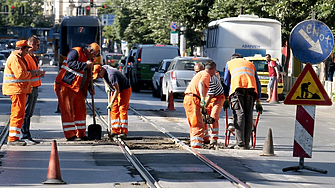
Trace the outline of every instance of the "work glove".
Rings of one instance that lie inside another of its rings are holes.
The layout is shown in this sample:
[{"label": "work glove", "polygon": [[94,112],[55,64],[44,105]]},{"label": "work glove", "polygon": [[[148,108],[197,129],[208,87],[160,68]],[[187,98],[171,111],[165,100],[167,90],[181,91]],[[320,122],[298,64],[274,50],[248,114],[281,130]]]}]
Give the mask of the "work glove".
[{"label": "work glove", "polygon": [[227,99],[225,99],[223,106],[225,110],[229,108],[229,100]]},{"label": "work glove", "polygon": [[261,115],[263,111],[263,109],[261,103],[256,103],[256,112],[260,112]]},{"label": "work glove", "polygon": [[111,92],[110,87],[109,86],[105,86],[105,91],[107,94]]},{"label": "work glove", "polygon": [[111,109],[113,105],[113,103],[109,103],[106,109]]},{"label": "work glove", "polygon": [[205,97],[202,97],[201,99],[200,106],[203,107],[206,105]]}]

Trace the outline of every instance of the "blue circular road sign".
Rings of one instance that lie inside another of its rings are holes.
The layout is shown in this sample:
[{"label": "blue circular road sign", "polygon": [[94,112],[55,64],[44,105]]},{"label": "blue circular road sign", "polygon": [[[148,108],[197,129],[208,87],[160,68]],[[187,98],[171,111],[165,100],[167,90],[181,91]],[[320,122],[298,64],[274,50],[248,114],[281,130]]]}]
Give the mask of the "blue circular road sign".
[{"label": "blue circular road sign", "polygon": [[173,22],[170,24],[170,28],[173,30],[176,30],[178,28],[177,23],[178,22]]},{"label": "blue circular road sign", "polygon": [[304,63],[308,63],[316,64],[321,62],[328,58],[332,51],[334,46],[334,37],[329,27],[322,22],[317,20],[311,19],[313,20],[306,20],[301,22],[294,27],[291,33],[290,40],[290,45],[294,56],[300,61]]}]

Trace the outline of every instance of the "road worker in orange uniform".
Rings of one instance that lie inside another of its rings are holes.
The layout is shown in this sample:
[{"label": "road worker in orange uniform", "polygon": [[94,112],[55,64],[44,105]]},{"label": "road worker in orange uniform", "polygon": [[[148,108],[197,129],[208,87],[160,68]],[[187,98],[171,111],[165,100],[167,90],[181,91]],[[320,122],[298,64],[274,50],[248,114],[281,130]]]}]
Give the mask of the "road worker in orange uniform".
[{"label": "road worker in orange uniform", "polygon": [[107,108],[111,110],[110,117],[111,115],[112,137],[116,136],[123,139],[127,137],[128,129],[128,115],[129,103],[131,95],[132,90],[131,89],[130,83],[126,76],[116,69],[108,65],[103,66],[96,64],[94,66],[93,77],[94,79],[99,78],[103,78],[105,85],[106,91],[107,93],[112,92],[112,96],[107,107]]},{"label": "road worker in orange uniform", "polygon": [[190,142],[192,148],[202,148],[205,125],[203,121],[201,112],[201,108],[205,107],[206,101],[205,103],[205,99],[209,86],[210,78],[215,74],[216,70],[216,64],[212,61],[208,61],[205,66],[205,70],[198,72],[192,79],[185,91],[185,95],[183,103],[188,121],[190,128]]},{"label": "road worker in orange uniform", "polygon": [[62,127],[64,132],[65,138],[69,141],[74,141],[89,140],[85,133],[86,131],[86,115],[87,113],[85,99],[87,96],[87,91],[89,91],[91,95],[95,94],[93,87],[90,85],[92,77],[93,60],[100,52],[100,47],[97,43],[93,43],[89,45],[84,47],[75,47],[71,49],[67,56],[67,60],[63,62],[60,70],[55,80],[54,89],[57,95],[58,99],[59,107],[61,114]]},{"label": "road worker in orange uniform", "polygon": [[23,57],[28,53],[29,46],[26,40],[16,41],[16,48],[7,59],[6,66],[4,70],[3,81],[2,89],[3,95],[9,95],[11,99],[12,103],[11,109],[10,122],[9,133],[7,145],[20,146],[25,146],[26,142],[20,140],[21,129],[24,119],[25,113],[25,109],[27,94],[31,93],[31,83],[30,81],[33,76],[41,76],[42,72],[39,70],[27,70],[27,63]]},{"label": "road worker in orange uniform", "polygon": [[226,64],[224,78],[224,93],[226,98],[223,105],[225,109],[229,107],[229,101],[233,111],[233,115],[235,130],[236,145],[232,147],[235,149],[250,149],[250,137],[253,125],[253,109],[255,100],[257,101],[256,106],[256,111],[262,113],[263,109],[260,102],[261,94],[261,85],[257,73],[256,69],[253,63],[247,60],[245,60],[241,54],[236,53],[232,55],[231,60]]},{"label": "road worker in orange uniform", "polygon": [[[41,86],[41,80],[40,76],[33,76],[31,80],[31,83],[32,89],[31,93],[27,95],[27,99],[25,111],[25,116],[21,131],[22,131],[22,136],[21,140],[25,141],[28,145],[34,145],[38,143],[40,143],[32,138],[30,131],[30,120],[33,115],[38,96],[38,87]],[[26,60],[27,64],[27,69],[30,70],[35,70],[40,69],[38,60],[33,53],[34,52],[38,50],[40,45],[40,39],[36,36],[34,35],[29,38],[27,42],[31,47],[28,51],[28,54],[23,58]],[[46,75],[44,70],[41,76],[42,76]]]},{"label": "road worker in orange uniform", "polygon": [[214,123],[210,124],[209,126],[208,135],[206,135],[204,139],[205,141],[209,141],[211,147],[216,146],[218,142],[217,142],[219,135],[219,117],[221,110],[222,109],[225,97],[224,94],[224,90],[220,80],[220,76],[218,71],[214,76],[211,77],[208,91],[206,101],[206,109],[208,114],[215,119]]}]

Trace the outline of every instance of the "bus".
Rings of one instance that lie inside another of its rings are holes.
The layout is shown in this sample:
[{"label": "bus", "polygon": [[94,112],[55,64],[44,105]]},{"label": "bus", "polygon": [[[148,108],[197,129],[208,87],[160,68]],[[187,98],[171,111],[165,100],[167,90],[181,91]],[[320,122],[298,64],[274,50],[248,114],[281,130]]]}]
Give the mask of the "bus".
[{"label": "bus", "polygon": [[[59,68],[64,60],[65,60],[69,51],[74,47],[82,47],[91,43],[95,42],[101,46],[102,42],[102,28],[100,20],[96,17],[90,16],[81,16],[71,17],[65,16],[60,25],[59,48]],[[94,63],[102,64],[102,58],[100,53],[100,56],[96,57]]]},{"label": "bus", "polygon": [[282,50],[281,37],[281,23],[277,20],[265,18],[260,18],[255,15],[240,15],[237,17],[226,18],[210,22],[208,25],[206,36],[206,44],[204,48],[205,54],[216,62],[218,70],[222,71],[227,63],[231,58],[231,55],[235,53],[239,53],[244,57],[250,57],[258,54],[264,57],[266,54],[270,54],[274,58],[279,58],[280,64],[281,65]]}]

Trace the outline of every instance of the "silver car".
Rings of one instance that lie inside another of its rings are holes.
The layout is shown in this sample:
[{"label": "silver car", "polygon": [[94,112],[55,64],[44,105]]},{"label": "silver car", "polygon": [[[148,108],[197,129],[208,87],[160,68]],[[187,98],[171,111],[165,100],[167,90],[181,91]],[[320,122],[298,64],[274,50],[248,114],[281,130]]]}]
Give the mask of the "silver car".
[{"label": "silver car", "polygon": [[164,75],[162,83],[162,95],[161,100],[165,100],[168,101],[170,96],[171,91],[173,95],[174,96],[184,96],[184,93],[189,83],[195,74],[194,69],[194,65],[200,62],[202,62],[205,66],[206,62],[207,62],[211,60],[210,58],[206,57],[178,57],[174,58],[169,67],[167,71]]},{"label": "silver car", "polygon": [[152,78],[153,89],[152,90],[152,94],[154,97],[158,97],[161,98],[162,94],[162,81],[163,77],[169,66],[172,60],[173,59],[164,59],[160,62],[159,67],[155,67],[155,72]]}]

